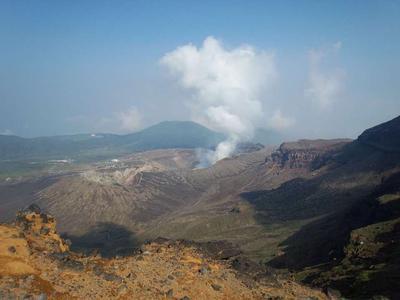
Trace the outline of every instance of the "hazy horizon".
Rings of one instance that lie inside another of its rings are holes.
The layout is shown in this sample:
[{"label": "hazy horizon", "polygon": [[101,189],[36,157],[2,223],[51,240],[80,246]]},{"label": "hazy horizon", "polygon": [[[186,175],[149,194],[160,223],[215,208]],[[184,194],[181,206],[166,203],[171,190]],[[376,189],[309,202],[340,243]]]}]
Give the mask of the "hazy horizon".
[{"label": "hazy horizon", "polygon": [[[15,136],[28,139],[47,137],[65,136],[84,135],[110,134],[115,135],[126,135],[133,134],[154,126],[167,122],[192,122],[198,124],[207,128],[213,130],[205,124],[201,124],[195,121],[191,120],[185,120],[161,120],[151,124],[145,126],[145,127],[129,132],[117,132],[97,131],[69,132],[58,134],[39,135],[29,136],[17,135],[12,132],[1,132],[0,136]],[[305,135],[297,137],[289,134],[291,133],[284,133],[276,132],[272,129],[268,128],[256,127],[255,131],[261,130],[266,132],[264,133],[278,134],[280,138],[287,142],[292,141],[303,139],[333,139],[355,139],[365,130],[380,124],[382,123],[379,123],[363,129],[353,137],[339,136],[333,136],[325,138],[324,137],[310,136]],[[215,130],[218,134],[222,132]],[[387,121],[383,121],[383,123]]]},{"label": "hazy horizon", "polygon": [[400,49],[400,3],[395,1],[275,2],[254,1],[250,4],[244,1],[198,2],[171,1],[165,4],[146,1],[109,3],[104,1],[64,2],[1,1],[0,9],[0,133],[29,137],[84,133],[130,133],[166,120],[191,120],[229,135],[231,145],[225,145],[228,152],[235,143],[252,135],[255,128],[264,128],[292,138],[354,138],[365,129],[391,119],[400,114],[400,103],[398,95],[400,61],[397,57]]}]

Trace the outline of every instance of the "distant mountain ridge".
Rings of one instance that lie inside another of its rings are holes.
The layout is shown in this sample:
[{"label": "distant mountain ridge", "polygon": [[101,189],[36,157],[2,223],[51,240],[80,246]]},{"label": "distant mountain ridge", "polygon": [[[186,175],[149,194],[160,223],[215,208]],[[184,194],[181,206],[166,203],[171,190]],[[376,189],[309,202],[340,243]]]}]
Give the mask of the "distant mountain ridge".
[{"label": "distant mountain ridge", "polygon": [[[101,226],[106,222],[116,228],[124,227],[135,236],[135,242],[139,245],[145,241],[161,237],[172,239],[187,239],[202,242],[223,240],[239,246],[245,256],[256,261],[261,261],[271,267],[292,271],[298,280],[326,289],[332,288],[340,290],[347,299],[384,299],[371,297],[380,295],[394,299],[399,299],[400,218],[399,202],[400,152],[393,151],[400,137],[396,119],[366,130],[357,140],[303,140],[283,143],[279,148],[265,147],[259,149],[242,145],[252,150],[221,160],[207,168],[194,168],[197,153],[192,149],[157,150],[127,155],[114,165],[107,162],[88,164],[87,169],[44,177],[36,181],[5,182],[0,187],[2,206],[9,212],[34,202],[57,218],[60,232],[70,239],[75,250],[87,252],[100,248],[106,255],[118,255],[122,250],[115,247],[120,241],[120,236]],[[162,130],[153,128],[149,135],[162,136]],[[382,133],[388,138],[377,142]]]},{"label": "distant mountain ridge", "polygon": [[211,148],[223,140],[224,135],[216,132],[196,123],[188,121],[165,121],[149,127],[141,131],[135,133],[123,135],[98,133],[96,134],[84,134],[44,137],[30,138],[24,138],[16,136],[10,136],[0,135],[0,160],[31,159],[61,159],[66,157],[76,159],[83,158],[97,158],[155,149],[174,148]]},{"label": "distant mountain ridge", "polygon": [[362,143],[370,145],[378,148],[383,150],[399,152],[400,150],[400,140],[399,136],[400,130],[400,116],[399,116],[389,121],[376,126],[366,130],[357,138]]}]

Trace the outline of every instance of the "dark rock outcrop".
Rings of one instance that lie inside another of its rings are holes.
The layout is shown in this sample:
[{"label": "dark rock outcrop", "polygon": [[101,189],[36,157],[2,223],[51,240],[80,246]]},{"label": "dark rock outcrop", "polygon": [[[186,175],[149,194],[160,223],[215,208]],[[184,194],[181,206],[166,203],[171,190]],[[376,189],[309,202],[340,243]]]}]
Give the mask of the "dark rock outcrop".
[{"label": "dark rock outcrop", "polygon": [[290,142],[281,144],[281,146],[267,158],[267,162],[269,159],[281,168],[298,169],[305,169],[314,170],[319,168],[326,164],[332,156],[346,144],[351,141],[347,139],[335,139],[333,140],[300,140],[296,142]]}]

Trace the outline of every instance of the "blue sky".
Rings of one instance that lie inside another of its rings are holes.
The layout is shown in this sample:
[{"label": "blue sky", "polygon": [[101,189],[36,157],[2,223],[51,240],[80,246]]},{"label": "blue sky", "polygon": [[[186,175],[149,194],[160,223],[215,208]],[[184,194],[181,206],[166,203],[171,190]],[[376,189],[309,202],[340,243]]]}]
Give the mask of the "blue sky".
[{"label": "blue sky", "polygon": [[[355,137],[362,129],[400,115],[399,89],[400,85],[400,1],[154,1],[0,1],[0,133],[11,133],[24,136],[35,136],[97,131],[128,132],[164,120],[180,120],[193,119],[193,112],[187,102],[196,96],[190,88],[182,87],[159,62],[163,56],[180,46],[191,43],[200,48],[207,37],[214,36],[228,51],[246,43],[259,51],[265,51],[273,55],[277,75],[272,87],[260,98],[265,114],[264,122],[257,119],[255,126],[270,127],[276,111],[292,121],[286,126],[271,126],[277,130],[282,130],[294,137]],[[318,78],[337,80],[341,85],[329,94],[329,107],[320,107],[310,100],[309,87],[319,83]],[[311,51],[323,54],[314,75],[310,63]],[[138,120],[129,122],[130,117]]]}]

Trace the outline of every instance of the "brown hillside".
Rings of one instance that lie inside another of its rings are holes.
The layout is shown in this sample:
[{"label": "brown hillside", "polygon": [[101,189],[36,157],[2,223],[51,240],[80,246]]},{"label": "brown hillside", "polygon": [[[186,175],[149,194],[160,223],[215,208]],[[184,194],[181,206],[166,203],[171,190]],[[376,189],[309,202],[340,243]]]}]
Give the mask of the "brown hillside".
[{"label": "brown hillside", "polygon": [[32,206],[29,210],[19,213],[15,225],[0,225],[0,298],[46,299],[248,299],[326,299],[325,295],[320,292],[307,288],[288,280],[282,280],[278,278],[262,276],[256,280],[248,274],[240,274],[231,268],[231,260],[217,260],[212,258],[198,247],[184,241],[178,242],[163,240],[147,244],[130,256],[107,259],[94,255],[86,256],[70,252],[67,243],[58,236],[55,230],[55,221],[51,216],[41,213],[38,207]]}]

